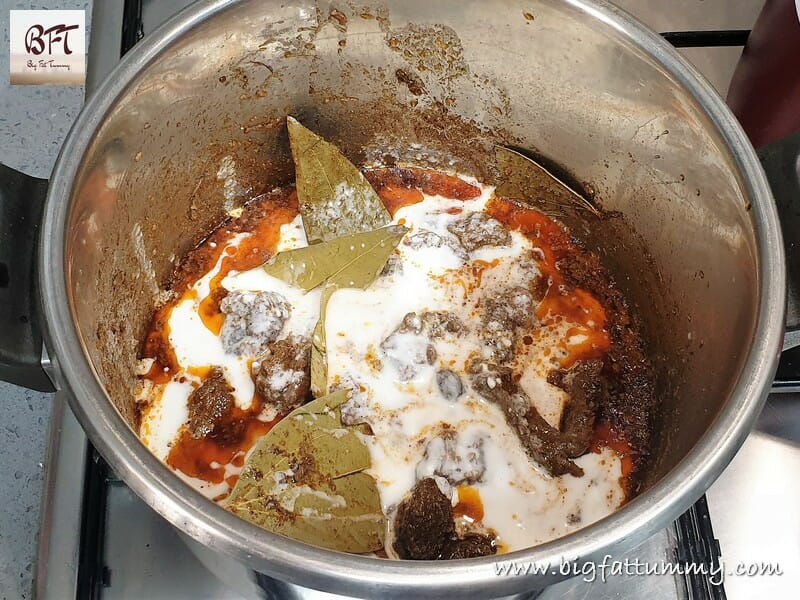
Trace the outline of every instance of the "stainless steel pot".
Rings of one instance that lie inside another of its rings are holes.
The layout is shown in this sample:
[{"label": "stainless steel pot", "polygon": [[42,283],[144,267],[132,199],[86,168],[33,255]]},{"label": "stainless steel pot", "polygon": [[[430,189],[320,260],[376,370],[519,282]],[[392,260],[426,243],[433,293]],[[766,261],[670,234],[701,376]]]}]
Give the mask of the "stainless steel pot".
[{"label": "stainless steel pot", "polygon": [[[51,180],[41,228],[38,269],[46,336],[55,384],[69,392],[73,409],[94,444],[125,482],[171,523],[201,543],[270,576],[329,591],[363,595],[483,597],[539,588],[563,577],[554,574],[498,577],[495,565],[511,561],[556,566],[562,558],[586,561],[633,546],[670,522],[709,486],[741,445],[768,392],[782,344],[786,291],[784,253],[774,203],[754,151],[726,107],[704,79],[659,37],[608,3],[588,0],[476,0],[363,2],[219,0],[195,3],[135,47],[87,102],[59,157]],[[399,562],[335,553],[273,535],[233,516],[187,487],[137,440],[132,393],[136,350],[165,280],[179,258],[231,209],[262,189],[290,180],[292,172],[282,118],[292,113],[335,142],[356,162],[380,157],[389,147],[400,159],[450,166],[491,180],[491,144],[501,142],[529,148],[563,166],[593,190],[603,207],[622,216],[604,223],[576,222],[571,226],[602,255],[644,318],[646,335],[656,360],[661,405],[654,453],[643,493],[610,517],[556,541],[503,556],[451,562]],[[225,156],[236,164],[234,180],[217,173]]]}]

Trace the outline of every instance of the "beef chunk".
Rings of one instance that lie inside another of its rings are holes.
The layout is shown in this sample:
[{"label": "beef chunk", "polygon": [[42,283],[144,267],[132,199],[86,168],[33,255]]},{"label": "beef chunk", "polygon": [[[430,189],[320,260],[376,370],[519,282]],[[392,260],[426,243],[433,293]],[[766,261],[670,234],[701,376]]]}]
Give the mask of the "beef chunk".
[{"label": "beef chunk", "polygon": [[436,359],[437,355],[435,348],[426,337],[412,333],[406,333],[396,330],[379,345],[389,361],[398,372],[401,381],[408,381],[416,377],[425,365],[432,365]]},{"label": "beef chunk", "polygon": [[493,536],[477,533],[468,533],[460,539],[456,533],[451,502],[440,490],[433,478],[426,478],[417,482],[409,497],[399,505],[394,523],[395,539],[393,546],[396,553],[404,559],[428,560],[469,558],[494,554],[496,549]]},{"label": "beef chunk", "polygon": [[368,404],[369,399],[365,388],[357,383],[350,373],[345,373],[338,382],[331,386],[330,393],[344,389],[350,391],[349,399],[340,406],[342,423],[345,425],[357,425],[367,423],[372,414]]},{"label": "beef chunk", "polygon": [[475,436],[464,438],[451,430],[444,430],[441,435],[430,439],[427,444],[424,453],[424,459],[417,465],[416,476],[418,480],[429,477],[435,476],[444,477],[452,487],[466,482],[470,484],[480,481],[483,477],[486,468],[483,447],[484,439],[479,436]]},{"label": "beef chunk", "polygon": [[513,357],[514,348],[520,328],[531,328],[535,319],[533,294],[530,290],[520,287],[514,287],[503,291],[492,297],[487,299],[484,305],[482,319],[485,330],[483,342],[483,356],[487,361],[501,364],[509,362]]},{"label": "beef chunk", "polygon": [[431,339],[438,339],[450,336],[460,336],[464,334],[466,330],[464,323],[455,314],[445,311],[426,311],[419,314],[423,329]]},{"label": "beef chunk", "polygon": [[380,346],[390,363],[399,371],[401,381],[408,381],[416,377],[424,366],[434,364],[438,353],[431,341],[442,338],[460,336],[465,332],[465,327],[462,321],[454,314],[444,311],[427,311],[420,314],[412,312],[406,314],[401,322],[389,336],[382,342]]},{"label": "beef chunk", "polygon": [[476,392],[488,400],[494,402],[503,410],[508,423],[515,431],[530,457],[553,476],[560,476],[568,473],[577,476],[583,476],[583,470],[570,459],[573,455],[569,440],[557,429],[548,424],[535,407],[512,379],[510,369],[476,360],[469,365],[471,385]]},{"label": "beef chunk", "polygon": [[406,314],[401,322],[389,336],[382,342],[380,346],[390,362],[398,371],[403,382],[415,378],[423,366],[433,364],[437,356],[436,350],[428,337],[424,335],[425,329],[422,318],[416,313],[412,312]]},{"label": "beef chunk", "polygon": [[568,371],[553,371],[548,377],[548,382],[561,388],[568,394],[569,398],[562,415],[560,428],[567,442],[570,456],[578,456],[586,452],[591,444],[598,407],[605,392],[603,380],[600,375],[604,364],[599,360],[581,361]]},{"label": "beef chunk", "polygon": [[450,312],[444,311],[425,311],[419,314],[412,312],[406,314],[396,330],[397,332],[404,333],[426,334],[430,339],[438,339],[450,336],[459,336],[463,335],[466,329],[465,325],[457,316]]},{"label": "beef chunk", "polygon": [[449,236],[442,236],[429,230],[420,230],[419,233],[406,237],[403,243],[413,249],[419,249],[423,247],[436,247],[434,248],[446,247],[450,249],[457,257],[463,261],[467,261],[469,257],[467,252],[461,244],[455,239]]},{"label": "beef chunk", "polygon": [[504,364],[509,363],[513,358],[516,335],[512,332],[507,330],[502,330],[496,332],[488,333],[483,337],[482,356],[489,362],[500,364]]},{"label": "beef chunk", "polygon": [[530,293],[535,305],[540,302],[545,296],[550,284],[550,278],[542,275],[539,261],[544,259],[540,249],[525,251],[520,257],[515,267],[516,272],[518,273],[525,286]]},{"label": "beef chunk", "polygon": [[469,364],[467,370],[472,387],[481,396],[490,401],[498,404],[507,403],[510,396],[517,391],[517,385],[513,382],[511,370],[507,367],[502,367],[495,364],[478,359],[474,359]]},{"label": "beef chunk", "polygon": [[534,316],[534,302],[532,292],[522,287],[515,287],[500,292],[487,300],[484,305],[483,320],[486,329],[491,332],[498,331],[513,331],[519,327],[530,326]]},{"label": "beef chunk", "polygon": [[242,356],[256,356],[265,351],[268,345],[277,339],[290,315],[291,307],[282,295],[272,292],[232,291],[221,301],[220,308],[226,315],[221,332],[221,338],[225,352]]},{"label": "beef chunk", "polygon": [[199,439],[212,435],[219,434],[222,428],[220,425],[229,418],[235,406],[235,402],[232,394],[233,390],[227,382],[221,369],[215,367],[201,385],[190,394],[188,401],[189,416],[188,429],[192,438]]},{"label": "beef chunk", "polygon": [[451,501],[442,493],[434,480],[428,477],[419,481],[412,490],[411,495],[398,506],[394,525],[395,531],[394,550],[403,559],[431,560],[440,558],[443,549],[450,540],[455,538],[455,527],[453,518]]},{"label": "beef chunk", "polygon": [[447,229],[458,238],[464,248],[469,252],[485,246],[506,246],[511,244],[511,233],[500,222],[482,212],[474,212],[448,225]]},{"label": "beef chunk", "polygon": [[436,376],[437,386],[440,392],[445,399],[451,402],[455,402],[463,394],[463,385],[458,374],[448,369],[437,370]]},{"label": "beef chunk", "polygon": [[281,414],[289,412],[305,402],[310,388],[310,365],[311,341],[294,336],[271,343],[266,352],[258,358],[258,367],[255,371],[255,387],[266,403],[270,404]]},{"label": "beef chunk", "polygon": [[395,330],[395,332],[421,334],[423,331],[422,321],[419,315],[415,312],[408,312]]},{"label": "beef chunk", "polygon": [[583,475],[584,471],[569,458],[574,458],[570,441],[559,430],[554,428],[543,418],[527,396],[521,393],[517,393],[511,396],[510,401],[502,406],[506,415],[506,419],[515,430],[532,458],[553,476],[568,474],[578,477]]},{"label": "beef chunk", "polygon": [[596,254],[586,252],[566,253],[557,263],[557,267],[569,285],[586,289],[596,296],[606,308],[607,324],[610,340],[610,347],[604,362],[607,387],[598,410],[598,418],[607,421],[620,431],[631,446],[636,457],[635,470],[641,466],[649,453],[653,414],[656,407],[654,368],[647,354],[641,332],[642,328],[638,317],[632,312],[625,299]]},{"label": "beef chunk", "polygon": [[402,262],[401,258],[396,254],[392,253],[380,274],[381,277],[388,276],[400,275],[403,273]]},{"label": "beef chunk", "polygon": [[492,555],[496,553],[495,541],[493,537],[485,534],[475,533],[468,533],[463,538],[451,541],[446,545],[441,558],[448,559],[464,559]]}]

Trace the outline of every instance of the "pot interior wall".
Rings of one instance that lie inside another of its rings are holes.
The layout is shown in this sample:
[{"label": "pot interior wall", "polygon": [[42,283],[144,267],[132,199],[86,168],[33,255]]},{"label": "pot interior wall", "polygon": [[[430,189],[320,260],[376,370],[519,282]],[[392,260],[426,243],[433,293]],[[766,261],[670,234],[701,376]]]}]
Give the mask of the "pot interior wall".
[{"label": "pot interior wall", "polygon": [[661,407],[650,482],[657,480],[693,448],[728,398],[751,342],[757,307],[755,240],[743,186],[727,150],[702,110],[671,75],[602,20],[587,19],[583,9],[566,2],[458,1],[415,1],[351,4],[344,2],[235,3],[179,37],[143,68],[105,118],[84,160],[71,200],[67,257],[72,307],[85,349],[112,402],[129,425],[136,421],[133,397],[135,358],[151,313],[163,297],[164,284],[180,258],[232,209],[260,192],[292,179],[284,120],[289,113],[339,145],[354,162],[374,161],[387,153],[398,159],[453,168],[491,180],[491,144],[499,142],[526,147],[560,164],[594,189],[601,204],[625,218],[569,223],[590,247],[598,249],[644,320],[648,342],[656,359]]}]

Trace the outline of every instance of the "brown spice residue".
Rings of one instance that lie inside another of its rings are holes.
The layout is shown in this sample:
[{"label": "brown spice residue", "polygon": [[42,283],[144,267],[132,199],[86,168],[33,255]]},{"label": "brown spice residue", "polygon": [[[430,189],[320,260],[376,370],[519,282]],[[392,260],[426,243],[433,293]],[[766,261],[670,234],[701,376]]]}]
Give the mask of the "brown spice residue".
[{"label": "brown spice residue", "polygon": [[406,85],[410,93],[416,96],[423,95],[426,91],[425,87],[420,77],[406,69],[396,69],[395,75],[398,82]]},{"label": "brown spice residue", "polygon": [[343,12],[333,7],[330,11],[330,17],[335,20],[342,29],[346,28],[348,21],[347,16]]}]

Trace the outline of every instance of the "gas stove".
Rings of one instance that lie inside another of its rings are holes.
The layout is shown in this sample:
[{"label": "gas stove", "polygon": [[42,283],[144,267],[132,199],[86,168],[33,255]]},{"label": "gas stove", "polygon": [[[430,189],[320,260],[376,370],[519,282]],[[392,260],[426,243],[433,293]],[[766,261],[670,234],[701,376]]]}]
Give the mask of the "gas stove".
[{"label": "gas stove", "polygon": [[[249,599],[260,598],[333,598],[337,596],[281,582],[250,571],[227,557],[187,546],[193,544],[146,505],[117,478],[88,442],[62,394],[55,398],[43,508],[36,590],[38,599],[91,598]],[[754,430],[735,459],[708,493],[674,523],[625,555],[608,558],[634,565],[685,564],[706,565],[704,574],[624,575],[586,572],[556,585],[518,597],[547,599],[643,597],[661,599],[789,597],[800,585],[800,480],[785,475],[800,472],[800,403],[795,393],[772,394]],[[186,0],[110,0],[94,3],[86,93],[98,84],[122,55],[147,33],[190,2]],[[783,216],[791,271],[795,266],[792,235],[800,236],[797,212],[790,203],[800,195],[795,161],[800,154],[799,138],[769,149],[762,157]],[[714,30],[707,17],[697,16],[698,4],[683,1],[686,10],[704,31],[672,31],[663,35],[676,46],[692,48],[686,54],[701,68],[715,51],[737,54],[747,38],[748,30]],[[779,375],[782,391],[794,392],[800,388],[800,355],[785,356]],[[623,6],[653,26],[664,19],[659,2],[623,2]],[[778,563],[782,576],[719,576],[734,571],[739,564]],[[719,88],[730,74],[723,69],[712,74],[712,82]],[[793,307],[789,319],[798,317]]]}]

